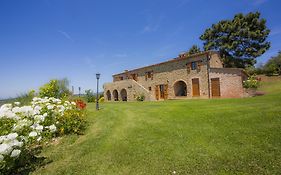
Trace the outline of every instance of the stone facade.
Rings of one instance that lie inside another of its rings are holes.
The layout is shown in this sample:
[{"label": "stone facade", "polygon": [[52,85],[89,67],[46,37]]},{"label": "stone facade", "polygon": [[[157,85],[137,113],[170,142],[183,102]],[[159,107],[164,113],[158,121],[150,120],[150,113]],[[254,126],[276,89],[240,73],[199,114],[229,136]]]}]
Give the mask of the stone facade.
[{"label": "stone facade", "polygon": [[113,82],[104,84],[104,95],[106,101],[132,101],[136,100],[136,97],[141,95],[145,97],[145,100],[150,101],[170,99],[208,98],[218,97],[225,98],[238,98],[244,96],[244,90],[241,82],[248,77],[247,76],[242,69],[232,69],[224,68],[218,53],[212,51],[208,51],[192,55],[182,54],[178,57],[168,61],[136,69],[113,75]]}]

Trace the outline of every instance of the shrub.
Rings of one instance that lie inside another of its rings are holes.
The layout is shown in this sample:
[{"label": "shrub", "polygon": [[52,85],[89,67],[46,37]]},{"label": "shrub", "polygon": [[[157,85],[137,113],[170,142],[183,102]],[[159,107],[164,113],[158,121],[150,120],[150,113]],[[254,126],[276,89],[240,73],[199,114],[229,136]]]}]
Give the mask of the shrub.
[{"label": "shrub", "polygon": [[13,102],[20,102],[20,104],[25,105],[31,104],[30,103],[35,96],[35,90],[30,90],[28,93],[22,94],[13,100]]},{"label": "shrub", "polygon": [[46,97],[52,97],[62,99],[66,99],[71,93],[68,88],[69,82],[67,79],[58,80],[54,79],[55,80],[50,80],[50,82],[46,83],[46,84],[39,88],[39,96],[43,98]]},{"label": "shrub", "polygon": [[138,101],[144,101],[145,100],[145,96],[142,94],[141,94],[137,96],[136,99]]},{"label": "shrub", "polygon": [[247,89],[252,88],[253,89],[257,89],[259,87],[260,83],[255,76],[250,76],[247,80],[243,81],[243,87]]},{"label": "shrub", "polygon": [[104,97],[102,97],[99,99],[99,103],[103,103],[104,101]]},{"label": "shrub", "polygon": [[31,166],[36,154],[38,154],[37,150],[41,144],[59,135],[75,133],[76,134],[81,134],[85,128],[86,124],[84,117],[85,111],[76,107],[76,102],[63,101],[55,98],[40,98],[34,97],[30,106],[20,106],[20,102],[15,102],[11,104],[4,104],[0,109],[0,174],[9,174],[18,172],[18,168],[24,168]]},{"label": "shrub", "polygon": [[83,110],[75,110],[71,109],[73,110],[67,110],[63,116],[59,116],[57,119],[57,125],[58,133],[59,135],[70,134],[74,133],[75,134],[82,134],[86,127],[85,115],[85,111]]},{"label": "shrub", "polygon": [[39,89],[39,96],[42,97],[53,97],[58,98],[59,96],[59,91],[58,80],[51,80],[49,81],[51,82],[47,83],[41,87]]},{"label": "shrub", "polygon": [[96,101],[95,100],[95,99],[93,91],[89,89],[90,90],[85,90],[86,99],[88,103]]}]

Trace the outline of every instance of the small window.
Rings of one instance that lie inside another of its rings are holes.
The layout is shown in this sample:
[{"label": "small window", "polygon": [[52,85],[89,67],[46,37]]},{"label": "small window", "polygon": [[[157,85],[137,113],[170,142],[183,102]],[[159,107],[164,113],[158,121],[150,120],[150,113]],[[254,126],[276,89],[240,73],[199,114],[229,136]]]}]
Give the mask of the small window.
[{"label": "small window", "polygon": [[192,62],[191,64],[191,68],[192,70],[196,70],[197,68],[197,63],[196,62]]},{"label": "small window", "polygon": [[148,79],[149,78],[153,77],[152,76],[152,72],[147,72]]},{"label": "small window", "polygon": [[123,80],[123,76],[120,76],[119,79],[122,80]]},{"label": "small window", "polygon": [[146,73],[145,75],[146,81],[149,77],[152,81],[153,79],[153,72],[151,71],[147,72]]},{"label": "small window", "polygon": [[150,88],[152,87],[147,88],[149,89],[149,91],[153,90]]}]

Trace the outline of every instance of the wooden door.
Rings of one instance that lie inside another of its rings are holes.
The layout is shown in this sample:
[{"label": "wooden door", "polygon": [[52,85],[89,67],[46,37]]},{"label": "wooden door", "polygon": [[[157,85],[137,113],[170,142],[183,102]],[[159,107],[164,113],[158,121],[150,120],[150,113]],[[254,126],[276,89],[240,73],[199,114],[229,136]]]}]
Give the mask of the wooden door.
[{"label": "wooden door", "polygon": [[220,83],[219,78],[212,78],[211,81],[211,87],[212,97],[220,97]]},{"label": "wooden door", "polygon": [[155,88],[155,94],[156,100],[159,100],[159,88],[160,90],[159,85],[156,85]]},{"label": "wooden door", "polygon": [[194,78],[196,79],[192,79],[192,88],[193,96],[200,96],[200,89],[199,82],[199,78]]},{"label": "wooden door", "polygon": [[165,84],[164,87],[164,99],[167,99],[168,97],[168,84]]},{"label": "wooden door", "polygon": [[164,85],[162,83],[160,86],[159,84],[160,94],[160,99],[164,99]]},{"label": "wooden door", "polygon": [[167,99],[168,97],[168,84],[162,84],[160,85],[156,85],[155,90],[155,96],[157,100],[162,99]]}]

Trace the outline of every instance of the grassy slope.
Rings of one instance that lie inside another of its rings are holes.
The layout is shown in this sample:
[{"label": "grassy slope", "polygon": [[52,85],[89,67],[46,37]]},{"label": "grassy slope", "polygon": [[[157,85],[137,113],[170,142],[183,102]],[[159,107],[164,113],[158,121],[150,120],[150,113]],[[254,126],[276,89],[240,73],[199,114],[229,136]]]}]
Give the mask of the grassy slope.
[{"label": "grassy slope", "polygon": [[44,155],[50,158],[53,162],[37,170],[34,174],[170,174],[174,171],[180,174],[281,174],[281,80],[272,82],[268,82],[261,88],[269,93],[265,96],[243,99],[188,100],[184,101],[175,101],[135,103],[107,103],[102,105],[102,110],[95,112],[93,103],[89,105],[89,117],[90,125],[85,135],[79,137],[75,136],[69,136],[62,139],[60,144],[46,148]]}]

